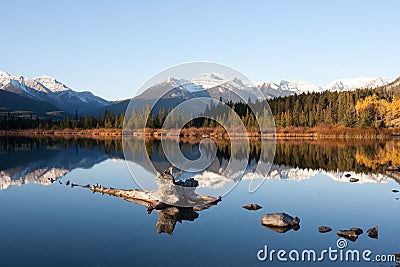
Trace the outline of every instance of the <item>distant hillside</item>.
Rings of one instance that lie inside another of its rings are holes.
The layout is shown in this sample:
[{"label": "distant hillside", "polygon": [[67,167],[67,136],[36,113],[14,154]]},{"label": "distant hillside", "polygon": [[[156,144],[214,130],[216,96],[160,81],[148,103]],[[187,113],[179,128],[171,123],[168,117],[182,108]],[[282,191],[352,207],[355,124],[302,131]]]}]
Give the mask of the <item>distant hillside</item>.
[{"label": "distant hillside", "polygon": [[53,105],[43,101],[39,101],[29,98],[18,95],[18,94],[2,90],[0,90],[0,100],[1,98],[0,107],[0,113],[19,113],[20,115],[25,114],[31,114],[38,115],[42,117],[61,117],[69,114],[60,110]]},{"label": "distant hillside", "polygon": [[117,101],[109,105],[95,110],[90,113],[90,114],[95,116],[98,115],[103,116],[107,110],[115,114],[120,114],[125,111],[128,106],[130,99],[125,99],[127,100]]},{"label": "distant hillside", "polygon": [[397,78],[397,79],[383,87],[384,88],[390,92],[394,93],[392,94],[399,97],[400,95],[400,77]]}]

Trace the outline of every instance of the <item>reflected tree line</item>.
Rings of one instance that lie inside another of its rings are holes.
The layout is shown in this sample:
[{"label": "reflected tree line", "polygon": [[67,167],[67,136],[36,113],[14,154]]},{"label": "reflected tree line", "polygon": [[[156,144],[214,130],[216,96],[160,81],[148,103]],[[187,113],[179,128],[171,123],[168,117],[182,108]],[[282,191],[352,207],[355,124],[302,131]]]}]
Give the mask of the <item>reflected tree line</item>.
[{"label": "reflected tree line", "polygon": [[[370,173],[385,173],[386,168],[393,165],[400,166],[400,142],[393,140],[369,141],[351,140],[345,141],[323,140],[319,141],[289,140],[277,140],[274,158],[274,164],[300,168],[317,169],[323,169],[327,171],[350,171]],[[114,139],[71,138],[57,137],[0,137],[0,153],[6,153],[30,150],[33,151],[43,149],[69,149],[74,148],[103,151],[109,155],[124,158],[123,144],[121,140]],[[248,160],[249,164],[260,161],[266,161],[271,156],[261,154],[261,149],[268,151],[264,146],[268,146],[268,141],[264,142],[257,140],[250,142],[250,158],[244,151],[244,146],[232,152],[230,142],[222,140],[221,142],[216,142],[215,151],[211,144],[205,144],[205,153],[209,156],[215,154],[218,161],[229,160],[231,156],[238,160]],[[140,139],[132,138],[124,143],[126,148],[125,152],[130,154],[128,158],[139,164],[145,161],[145,152],[153,160],[167,162],[160,139]],[[200,156],[199,142],[184,141],[179,144],[183,154],[193,160]],[[169,146],[174,144],[166,142],[166,150],[170,149]]]},{"label": "reflected tree line", "polygon": [[105,139],[105,140],[89,138],[76,138],[54,137],[37,137],[15,136],[4,136],[0,138],[0,153],[6,153],[30,150],[33,151],[43,149],[44,147],[48,149],[63,149],[76,148],[88,150],[94,150],[103,151],[109,155],[122,155],[122,145],[121,140],[113,139]]}]

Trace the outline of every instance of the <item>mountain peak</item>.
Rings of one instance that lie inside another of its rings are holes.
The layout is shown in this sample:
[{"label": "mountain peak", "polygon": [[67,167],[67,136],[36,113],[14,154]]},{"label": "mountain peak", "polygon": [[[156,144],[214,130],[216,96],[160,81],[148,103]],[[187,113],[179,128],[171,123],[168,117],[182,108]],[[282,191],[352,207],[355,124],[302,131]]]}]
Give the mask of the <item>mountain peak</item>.
[{"label": "mountain peak", "polygon": [[204,89],[208,89],[220,85],[228,80],[224,75],[217,73],[202,73],[192,79],[192,83],[202,86]]},{"label": "mountain peak", "polygon": [[47,81],[58,82],[55,78],[47,75],[43,75],[43,76],[36,77],[33,79],[47,80]]},{"label": "mountain peak", "polygon": [[43,84],[46,87],[53,92],[60,92],[64,91],[71,90],[70,88],[65,85],[54,78],[50,76],[40,76],[33,79]]},{"label": "mountain peak", "polygon": [[0,70],[0,78],[6,78],[12,76],[8,73]]},{"label": "mountain peak", "polygon": [[223,75],[218,73],[214,73],[214,72],[212,73],[202,73],[198,75],[195,79],[204,79],[211,80],[209,79],[216,80],[220,80],[220,81],[228,79]]},{"label": "mountain peak", "polygon": [[324,88],[324,90],[335,91],[347,91],[354,90],[358,88],[373,88],[383,86],[391,82],[393,80],[387,77],[369,77],[359,76],[361,77],[346,79],[341,79],[335,80],[329,84],[328,84],[322,88]]},{"label": "mountain peak", "polygon": [[0,71],[0,90],[3,90],[18,94],[25,97],[35,100],[43,101],[54,105],[61,110],[73,113],[78,109],[81,114],[98,109],[110,104],[108,101],[94,95],[90,92],[78,92],[73,90],[53,77],[48,76],[44,76],[33,78],[26,78],[20,75],[11,75],[5,72]]}]

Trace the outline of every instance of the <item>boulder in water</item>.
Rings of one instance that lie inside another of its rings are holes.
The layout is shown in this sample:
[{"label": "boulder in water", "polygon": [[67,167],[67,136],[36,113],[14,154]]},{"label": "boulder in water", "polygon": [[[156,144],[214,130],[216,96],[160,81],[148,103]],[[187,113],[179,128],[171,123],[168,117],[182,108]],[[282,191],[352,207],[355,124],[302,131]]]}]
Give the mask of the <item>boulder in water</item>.
[{"label": "boulder in water", "polygon": [[300,219],[297,217],[293,218],[293,217],[285,213],[274,213],[272,214],[265,214],[262,219],[261,222],[263,225],[273,227],[293,227],[300,224]]},{"label": "boulder in water", "polygon": [[375,226],[369,229],[368,230],[367,232],[369,237],[372,238],[378,239],[378,226]]}]

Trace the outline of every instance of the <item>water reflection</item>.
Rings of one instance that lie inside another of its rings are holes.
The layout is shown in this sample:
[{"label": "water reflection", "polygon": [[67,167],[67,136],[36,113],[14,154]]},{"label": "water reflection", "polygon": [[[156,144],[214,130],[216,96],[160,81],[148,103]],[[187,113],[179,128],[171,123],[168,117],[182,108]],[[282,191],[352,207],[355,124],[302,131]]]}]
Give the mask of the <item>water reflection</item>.
[{"label": "water reflection", "polygon": [[121,143],[117,140],[74,139],[58,138],[38,138],[16,137],[0,137],[0,190],[4,190],[10,186],[19,186],[29,183],[37,183],[45,185],[49,185],[52,179],[57,179],[77,168],[81,168],[88,169],[99,163],[111,158],[122,158]]},{"label": "water reflection", "polygon": [[[337,182],[349,182],[348,176],[357,177],[358,183],[371,182],[387,182],[393,179],[400,181],[399,171],[393,171],[392,166],[400,166],[400,143],[395,139],[389,140],[312,140],[308,141],[300,140],[278,140],[273,164],[269,173],[261,176],[284,180],[303,180],[322,172]],[[122,142],[116,139],[100,140],[85,138],[39,138],[17,137],[0,137],[0,189],[4,190],[10,186],[19,186],[26,183],[38,183],[46,185],[50,184],[50,178],[57,179],[77,168],[89,168],[108,159],[123,159]],[[176,180],[185,180],[191,177],[199,181],[201,188],[221,188],[237,181],[228,179],[221,175],[229,162],[230,157],[247,162],[249,164],[243,179],[249,179],[254,172],[257,162],[265,160],[260,156],[261,142],[254,141],[250,143],[250,158],[239,150],[231,152],[229,142],[220,139],[215,146],[205,147],[210,155],[216,154],[215,159],[207,169],[201,172],[190,173],[177,171]],[[129,143],[130,158],[136,164],[149,171],[153,162],[157,170],[161,171],[170,167],[159,140],[148,139],[144,148],[141,141],[133,138]],[[199,157],[199,143],[195,140],[182,140],[180,148],[185,156],[194,159]],[[156,187],[155,179],[150,177],[149,184],[153,183],[152,188]],[[148,154],[153,161],[149,163],[143,153]]]},{"label": "water reflection", "polygon": [[[130,201],[122,197],[96,194],[92,195],[91,186],[97,183],[128,191],[135,188],[124,163],[121,142],[117,140],[26,138],[0,138],[0,184],[2,189],[9,188],[0,192],[3,219],[1,224],[4,234],[2,246],[4,266],[28,266],[34,261],[42,266],[58,264],[63,261],[68,265],[98,265],[125,266],[134,263],[141,266],[183,266],[188,262],[197,262],[199,266],[227,265],[244,266],[266,265],[256,261],[255,253],[266,244],[273,249],[296,249],[313,248],[321,250],[336,244],[338,230],[357,226],[365,231],[375,225],[379,226],[379,240],[370,238],[364,232],[355,243],[349,241],[350,249],[370,249],[377,253],[388,253],[399,252],[395,245],[399,238],[398,229],[394,222],[398,220],[398,193],[391,191],[398,188],[392,178],[399,172],[386,172],[386,167],[396,164],[395,154],[400,150],[396,140],[383,140],[375,142],[332,140],[313,141],[295,140],[278,140],[273,168],[268,175],[268,180],[255,194],[248,194],[248,178],[256,161],[264,160],[257,155],[261,145],[256,141],[251,142],[251,160],[231,152],[227,143],[217,142],[215,160],[207,171],[190,175],[186,173],[174,173],[179,181],[190,177],[199,180],[200,186],[222,186],[230,181],[223,180],[219,172],[229,157],[235,156],[249,162],[249,167],[243,181],[218,206],[202,211],[195,209],[168,206],[161,210],[149,208],[147,202]],[[302,221],[301,229],[283,232],[287,229],[267,229],[259,222],[264,213],[286,212],[300,217]],[[143,153],[149,153],[157,162],[159,171],[170,167],[163,156],[159,141],[149,139],[145,149],[138,145],[131,152],[134,157],[134,163],[147,175]],[[183,140],[181,147],[184,152],[194,157],[198,154],[197,140]],[[51,184],[47,177],[59,179],[51,186],[24,186],[23,190],[11,186],[29,183]],[[240,207],[247,203],[261,204],[262,209],[250,212]],[[317,228],[322,225],[329,225],[333,230],[331,234],[320,234]],[[197,253],[179,253],[179,263],[171,256],[178,251],[186,251],[188,246]],[[160,257],[145,257],[149,251],[157,251]],[[349,177],[361,178],[357,184],[349,184]],[[379,155],[389,154],[385,161],[378,161]],[[21,239],[30,249],[21,250]],[[174,234],[174,239],[157,233]],[[84,188],[78,187],[75,183],[91,185]],[[228,255],[232,261],[227,263]],[[86,253],[90,247],[92,253]],[[137,144],[133,138],[132,145]],[[156,177],[148,177],[155,181]]]}]

